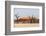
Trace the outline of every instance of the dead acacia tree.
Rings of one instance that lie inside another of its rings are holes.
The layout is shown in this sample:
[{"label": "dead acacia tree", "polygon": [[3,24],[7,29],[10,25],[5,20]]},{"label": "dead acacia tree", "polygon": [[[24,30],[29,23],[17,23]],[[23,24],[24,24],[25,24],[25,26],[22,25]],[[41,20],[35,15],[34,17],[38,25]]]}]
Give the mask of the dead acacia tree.
[{"label": "dead acacia tree", "polygon": [[31,17],[29,15],[29,21],[30,19],[29,23],[31,23]]},{"label": "dead acacia tree", "polygon": [[18,18],[21,17],[17,15],[19,14],[15,14],[15,16],[17,20],[16,20],[18,24]]},{"label": "dead acacia tree", "polygon": [[32,16],[32,23],[36,23],[37,22],[35,17]]}]

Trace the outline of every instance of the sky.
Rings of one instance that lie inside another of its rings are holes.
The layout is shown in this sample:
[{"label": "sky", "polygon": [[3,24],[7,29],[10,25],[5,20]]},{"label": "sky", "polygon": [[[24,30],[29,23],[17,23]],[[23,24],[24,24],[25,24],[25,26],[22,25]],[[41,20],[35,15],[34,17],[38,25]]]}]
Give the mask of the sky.
[{"label": "sky", "polygon": [[39,17],[39,9],[29,8],[15,8],[14,11],[14,16],[16,14],[20,16],[20,17],[25,16],[35,16]]}]

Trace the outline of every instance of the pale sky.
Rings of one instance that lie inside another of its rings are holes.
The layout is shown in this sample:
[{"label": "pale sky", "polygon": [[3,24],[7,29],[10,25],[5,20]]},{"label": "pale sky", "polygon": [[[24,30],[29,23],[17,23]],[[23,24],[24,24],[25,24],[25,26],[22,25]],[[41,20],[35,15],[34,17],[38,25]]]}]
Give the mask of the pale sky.
[{"label": "pale sky", "polygon": [[14,11],[14,15],[17,14],[21,17],[22,16],[33,16],[31,15],[35,16],[38,16],[39,18],[39,9],[27,8],[15,8]]}]

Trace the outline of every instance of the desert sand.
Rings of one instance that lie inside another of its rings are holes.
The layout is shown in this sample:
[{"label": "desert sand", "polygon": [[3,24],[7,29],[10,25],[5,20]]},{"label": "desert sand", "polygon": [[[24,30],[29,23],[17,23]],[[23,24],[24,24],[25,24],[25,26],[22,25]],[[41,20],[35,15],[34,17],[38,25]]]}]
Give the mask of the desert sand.
[{"label": "desert sand", "polygon": [[39,27],[39,23],[21,23],[17,24],[17,23],[13,26],[16,27]]}]

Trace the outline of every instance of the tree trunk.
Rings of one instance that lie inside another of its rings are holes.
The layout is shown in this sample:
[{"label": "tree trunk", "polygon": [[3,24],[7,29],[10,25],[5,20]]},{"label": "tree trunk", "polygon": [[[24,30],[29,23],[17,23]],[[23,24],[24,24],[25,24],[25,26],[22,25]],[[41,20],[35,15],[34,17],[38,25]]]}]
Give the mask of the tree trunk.
[{"label": "tree trunk", "polygon": [[18,17],[17,19],[17,24],[18,22]]}]

